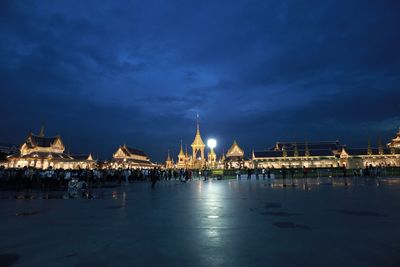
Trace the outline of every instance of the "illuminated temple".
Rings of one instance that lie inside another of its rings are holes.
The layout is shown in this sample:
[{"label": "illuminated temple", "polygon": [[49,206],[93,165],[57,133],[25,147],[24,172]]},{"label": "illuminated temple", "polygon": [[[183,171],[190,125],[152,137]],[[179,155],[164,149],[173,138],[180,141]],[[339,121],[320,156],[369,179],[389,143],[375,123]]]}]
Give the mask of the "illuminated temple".
[{"label": "illuminated temple", "polygon": [[158,166],[151,162],[149,156],[143,151],[139,149],[129,147],[124,144],[124,145],[118,147],[117,151],[113,155],[112,159],[108,166],[108,167],[116,169],[123,168],[123,169],[128,168],[150,168]]},{"label": "illuminated temple", "polygon": [[174,167],[181,169],[199,169],[207,167],[216,168],[218,165],[217,160],[217,156],[214,150],[212,148],[208,154],[206,158],[205,154],[205,150],[206,146],[201,136],[200,132],[200,128],[198,116],[197,117],[197,128],[195,136],[193,141],[191,145],[192,151],[191,155],[189,155],[188,151],[186,146],[185,152],[183,149],[182,140],[180,146],[180,151],[178,155],[177,162],[174,166],[168,151],[168,156],[166,162],[166,164],[169,168]]},{"label": "illuminated temple", "polygon": [[12,168],[32,167],[40,169],[46,169],[50,167],[57,169],[68,169],[91,168],[95,167],[96,163],[91,154],[85,155],[80,155],[75,157],[69,154],[65,153],[65,147],[60,136],[48,137],[44,136],[44,130],[43,127],[38,135],[30,133],[16,154],[11,155],[7,157],[7,167]]}]

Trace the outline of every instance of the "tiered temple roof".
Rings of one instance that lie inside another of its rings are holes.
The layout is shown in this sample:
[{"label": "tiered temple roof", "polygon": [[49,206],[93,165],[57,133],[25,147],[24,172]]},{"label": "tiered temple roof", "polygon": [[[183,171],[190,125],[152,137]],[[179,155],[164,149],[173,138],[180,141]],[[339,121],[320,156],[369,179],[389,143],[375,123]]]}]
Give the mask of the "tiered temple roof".
[{"label": "tiered temple roof", "polygon": [[150,159],[146,153],[142,150],[134,148],[129,147],[124,144],[124,145],[120,146],[114,154],[113,157],[112,161],[117,164],[126,164],[130,166],[131,167],[151,167],[156,165],[150,161]]},{"label": "tiered temple roof", "polygon": [[395,137],[396,138],[393,138],[391,142],[387,144],[388,147],[393,148],[399,148],[400,150],[400,127],[399,129]]},{"label": "tiered temple roof", "polygon": [[204,147],[206,146],[202,139],[201,135],[200,134],[199,123],[197,120],[197,129],[196,134],[194,140],[191,145],[191,146],[193,149],[198,148],[198,149],[202,148],[206,148]]}]

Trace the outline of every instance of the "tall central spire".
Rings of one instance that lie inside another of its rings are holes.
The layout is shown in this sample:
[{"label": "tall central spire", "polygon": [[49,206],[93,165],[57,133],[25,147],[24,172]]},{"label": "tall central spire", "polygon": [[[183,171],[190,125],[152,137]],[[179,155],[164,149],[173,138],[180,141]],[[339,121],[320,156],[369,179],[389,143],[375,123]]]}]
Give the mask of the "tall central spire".
[{"label": "tall central spire", "polygon": [[205,160],[204,153],[205,145],[202,139],[200,133],[199,120],[199,116],[197,113],[197,129],[196,134],[194,140],[191,145],[193,152],[193,159],[198,159],[198,152],[200,152],[200,158],[201,160]]},{"label": "tall central spire", "polygon": [[199,124],[199,114],[197,114],[197,133],[195,134],[200,135]]}]

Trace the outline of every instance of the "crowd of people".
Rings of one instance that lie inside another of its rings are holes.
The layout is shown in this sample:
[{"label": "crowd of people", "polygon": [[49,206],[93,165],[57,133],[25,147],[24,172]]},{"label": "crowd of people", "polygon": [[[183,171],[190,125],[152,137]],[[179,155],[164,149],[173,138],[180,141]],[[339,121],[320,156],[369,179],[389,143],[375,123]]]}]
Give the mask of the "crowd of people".
[{"label": "crowd of people", "polygon": [[[54,169],[50,167],[45,170],[25,167],[23,168],[8,168],[0,167],[0,187],[23,189],[35,189],[39,188],[56,190],[59,189],[67,189],[70,181],[83,181],[89,186],[100,186],[106,183],[127,184],[136,181],[150,181],[153,189],[158,180],[177,180],[184,182],[194,179],[202,179],[206,180],[211,176],[212,172],[207,169],[194,170],[186,169],[163,169],[158,167],[149,169],[88,169],[72,170]],[[236,179],[240,179],[247,174],[247,179],[256,178],[254,179],[289,178],[309,178],[310,169],[306,167],[298,169],[283,166],[279,169],[267,168],[235,170]],[[379,177],[385,175],[386,169],[380,166],[375,167],[371,166],[353,170],[352,176],[370,176]],[[333,177],[334,170],[336,176],[345,177],[349,175],[347,170],[344,166],[343,168],[328,169],[327,176]]]},{"label": "crowd of people", "polygon": [[153,188],[157,181],[164,180],[178,180],[185,182],[196,177],[200,179],[201,175],[206,180],[208,175],[208,170],[200,170],[194,171],[187,169],[163,169],[158,167],[149,169],[94,169],[66,170],[49,168],[45,170],[25,167],[23,168],[8,168],[0,167],[0,187],[7,187],[21,189],[32,189],[36,188],[51,189],[63,189],[67,188],[70,181],[74,180],[83,181],[90,186],[99,186],[108,183],[114,183],[118,184],[127,183],[131,183],[135,181],[150,181]]}]

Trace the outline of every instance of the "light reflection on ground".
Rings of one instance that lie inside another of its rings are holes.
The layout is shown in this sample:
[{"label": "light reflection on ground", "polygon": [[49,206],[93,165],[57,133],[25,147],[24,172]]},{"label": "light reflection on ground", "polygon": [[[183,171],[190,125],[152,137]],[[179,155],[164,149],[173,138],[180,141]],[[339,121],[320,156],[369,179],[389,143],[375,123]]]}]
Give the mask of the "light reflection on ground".
[{"label": "light reflection on ground", "polygon": [[172,181],[158,183],[153,191],[148,183],[136,183],[119,187],[91,189],[91,199],[83,197],[72,198],[65,192],[26,191],[22,192],[0,191],[0,218],[2,222],[0,230],[0,264],[12,258],[13,266],[109,266],[117,264],[123,266],[263,266],[267,263],[272,266],[398,266],[400,259],[400,231],[398,226],[400,222],[400,179],[330,178],[315,179],[257,180],[193,181],[186,183]]}]

